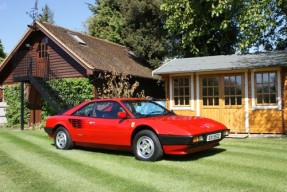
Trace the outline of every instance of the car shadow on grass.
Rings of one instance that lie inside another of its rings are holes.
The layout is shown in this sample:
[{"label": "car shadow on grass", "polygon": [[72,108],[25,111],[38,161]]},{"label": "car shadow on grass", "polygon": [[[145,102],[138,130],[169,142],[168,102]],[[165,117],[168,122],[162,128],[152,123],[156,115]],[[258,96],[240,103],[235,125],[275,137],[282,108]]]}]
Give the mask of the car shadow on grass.
[{"label": "car shadow on grass", "polygon": [[165,160],[170,161],[193,161],[204,158],[210,157],[216,155],[225,151],[226,151],[226,149],[220,148],[212,148],[207,150],[194,153],[185,155],[165,155],[164,158]]},{"label": "car shadow on grass", "polygon": [[[162,160],[173,161],[193,161],[204,158],[210,157],[226,151],[226,149],[220,148],[213,148],[207,150],[194,153],[185,155],[164,155],[162,159]],[[134,155],[132,151],[123,151],[112,149],[105,149],[89,147],[79,146],[75,146],[74,149],[84,151],[97,153],[114,155],[118,156],[129,157],[134,158]],[[56,145],[52,144],[50,144],[54,146]]]}]

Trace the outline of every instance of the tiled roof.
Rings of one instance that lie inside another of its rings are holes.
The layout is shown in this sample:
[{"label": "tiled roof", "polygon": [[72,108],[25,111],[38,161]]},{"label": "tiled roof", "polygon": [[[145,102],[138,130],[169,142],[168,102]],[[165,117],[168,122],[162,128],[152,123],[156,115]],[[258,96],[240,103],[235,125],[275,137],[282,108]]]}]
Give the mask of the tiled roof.
[{"label": "tiled roof", "polygon": [[[61,45],[69,50],[73,54],[82,61],[85,66],[93,70],[115,71],[126,74],[147,78],[154,78],[150,69],[146,67],[139,61],[128,51],[126,47],[110,42],[97,38],[82,33],[69,30],[62,27],[43,22],[36,21],[36,26],[51,38],[57,41]],[[80,38],[83,42],[78,41],[72,36],[75,35]]]},{"label": "tiled roof", "polygon": [[229,70],[244,69],[248,69],[264,67],[281,66],[287,66],[287,51],[275,51],[269,52],[256,54],[238,55],[226,55],[214,56],[198,57],[188,58],[174,59],[166,63],[160,67],[153,71],[153,74],[170,74],[191,72],[195,72],[218,71]]}]

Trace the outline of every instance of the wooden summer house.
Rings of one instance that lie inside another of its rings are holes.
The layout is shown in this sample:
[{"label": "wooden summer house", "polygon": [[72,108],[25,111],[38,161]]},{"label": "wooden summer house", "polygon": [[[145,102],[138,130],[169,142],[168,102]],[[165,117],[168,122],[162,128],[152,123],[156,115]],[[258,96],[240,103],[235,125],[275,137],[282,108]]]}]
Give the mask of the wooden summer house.
[{"label": "wooden summer house", "polygon": [[[60,103],[55,100],[52,96],[55,91],[47,89],[47,81],[54,79],[59,80],[72,77],[81,78],[83,77],[92,79],[95,88],[94,93],[95,99],[97,96],[97,87],[101,87],[104,82],[103,75],[104,72],[115,72],[118,74],[132,75],[132,80],[140,82],[138,90],[145,90],[145,94],[153,97],[162,98],[164,97],[163,87],[158,85],[158,79],[152,76],[152,71],[148,68],[133,54],[125,47],[81,33],[73,31],[54,25],[36,20],[32,25],[28,25],[27,31],[13,50],[0,65],[0,88],[17,82],[21,82],[22,92],[28,92],[27,98],[30,108],[30,123],[32,124],[41,121],[41,104],[40,97],[44,98],[58,112],[62,110]],[[1,99],[4,93],[1,88],[0,93]],[[22,100],[25,94],[22,93]]]},{"label": "wooden summer house", "polygon": [[232,133],[269,134],[287,134],[287,51],[277,51],[258,54],[215,56],[175,59],[170,61],[153,71],[153,74],[161,75],[165,82],[167,106],[178,114],[202,116],[214,119],[220,121],[230,128]]}]

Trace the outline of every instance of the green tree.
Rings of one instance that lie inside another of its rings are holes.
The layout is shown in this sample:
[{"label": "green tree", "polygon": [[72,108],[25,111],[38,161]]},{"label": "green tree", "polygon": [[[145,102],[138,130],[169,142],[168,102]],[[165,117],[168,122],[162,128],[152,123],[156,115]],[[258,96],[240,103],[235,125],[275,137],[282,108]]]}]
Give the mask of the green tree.
[{"label": "green tree", "polygon": [[90,4],[88,4],[89,8],[95,16],[89,18],[87,22],[88,28],[89,33],[93,36],[99,37],[99,38],[108,40],[109,41],[121,44],[125,44],[122,38],[124,21],[123,20],[122,15],[119,9],[119,7],[116,1],[106,0],[96,0],[96,5]]},{"label": "green tree", "polygon": [[49,7],[46,3],[45,5],[42,9],[42,12],[39,16],[40,21],[42,21],[50,23],[52,23],[53,25],[54,21],[54,13]]},{"label": "green tree", "polygon": [[93,12],[94,16],[89,19],[88,24],[89,33],[94,36],[125,45],[134,53],[134,56],[145,61],[152,65],[149,67],[157,67],[166,56],[169,50],[169,43],[167,30],[164,29],[162,20],[163,16],[160,10],[161,0],[144,0],[146,1],[138,0],[96,0],[96,5],[89,5],[90,10]]},{"label": "green tree", "polygon": [[227,54],[231,54],[235,52],[235,48],[238,32],[238,28],[236,24],[233,20],[233,14],[227,9],[223,9],[215,14],[213,14],[214,1],[208,0],[169,0],[164,0],[164,2],[161,6],[161,10],[167,15],[165,22],[165,27],[171,34],[173,38],[173,49],[176,55],[185,57],[194,56],[214,55]]},{"label": "green tree", "polygon": [[2,46],[2,42],[0,39],[0,61],[1,63],[2,59],[3,61],[6,56],[5,52],[4,51],[3,44]]},{"label": "green tree", "polygon": [[[247,52],[250,47],[257,47],[258,50],[260,46],[261,47],[266,50],[282,49],[286,49],[287,43],[287,33],[287,24],[286,20],[287,12],[287,0],[222,0],[213,4],[212,15],[215,17],[221,14],[227,10],[231,12],[233,16],[232,20],[225,20],[224,23],[227,24],[234,21],[239,28],[238,40],[237,45],[237,49],[243,52]],[[229,25],[222,25],[221,28],[226,29]]]}]

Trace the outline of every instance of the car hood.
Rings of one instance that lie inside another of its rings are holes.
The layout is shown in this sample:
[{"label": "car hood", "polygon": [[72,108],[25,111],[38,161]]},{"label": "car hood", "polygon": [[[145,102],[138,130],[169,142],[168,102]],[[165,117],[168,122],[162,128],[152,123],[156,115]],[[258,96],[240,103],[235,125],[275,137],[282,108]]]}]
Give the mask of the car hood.
[{"label": "car hood", "polygon": [[206,133],[210,132],[214,132],[227,129],[226,126],[219,122],[211,119],[202,117],[194,116],[186,116],[174,115],[172,116],[166,116],[156,117],[146,118],[145,121],[161,127],[173,134],[182,132],[182,134],[190,134],[194,135]]}]

